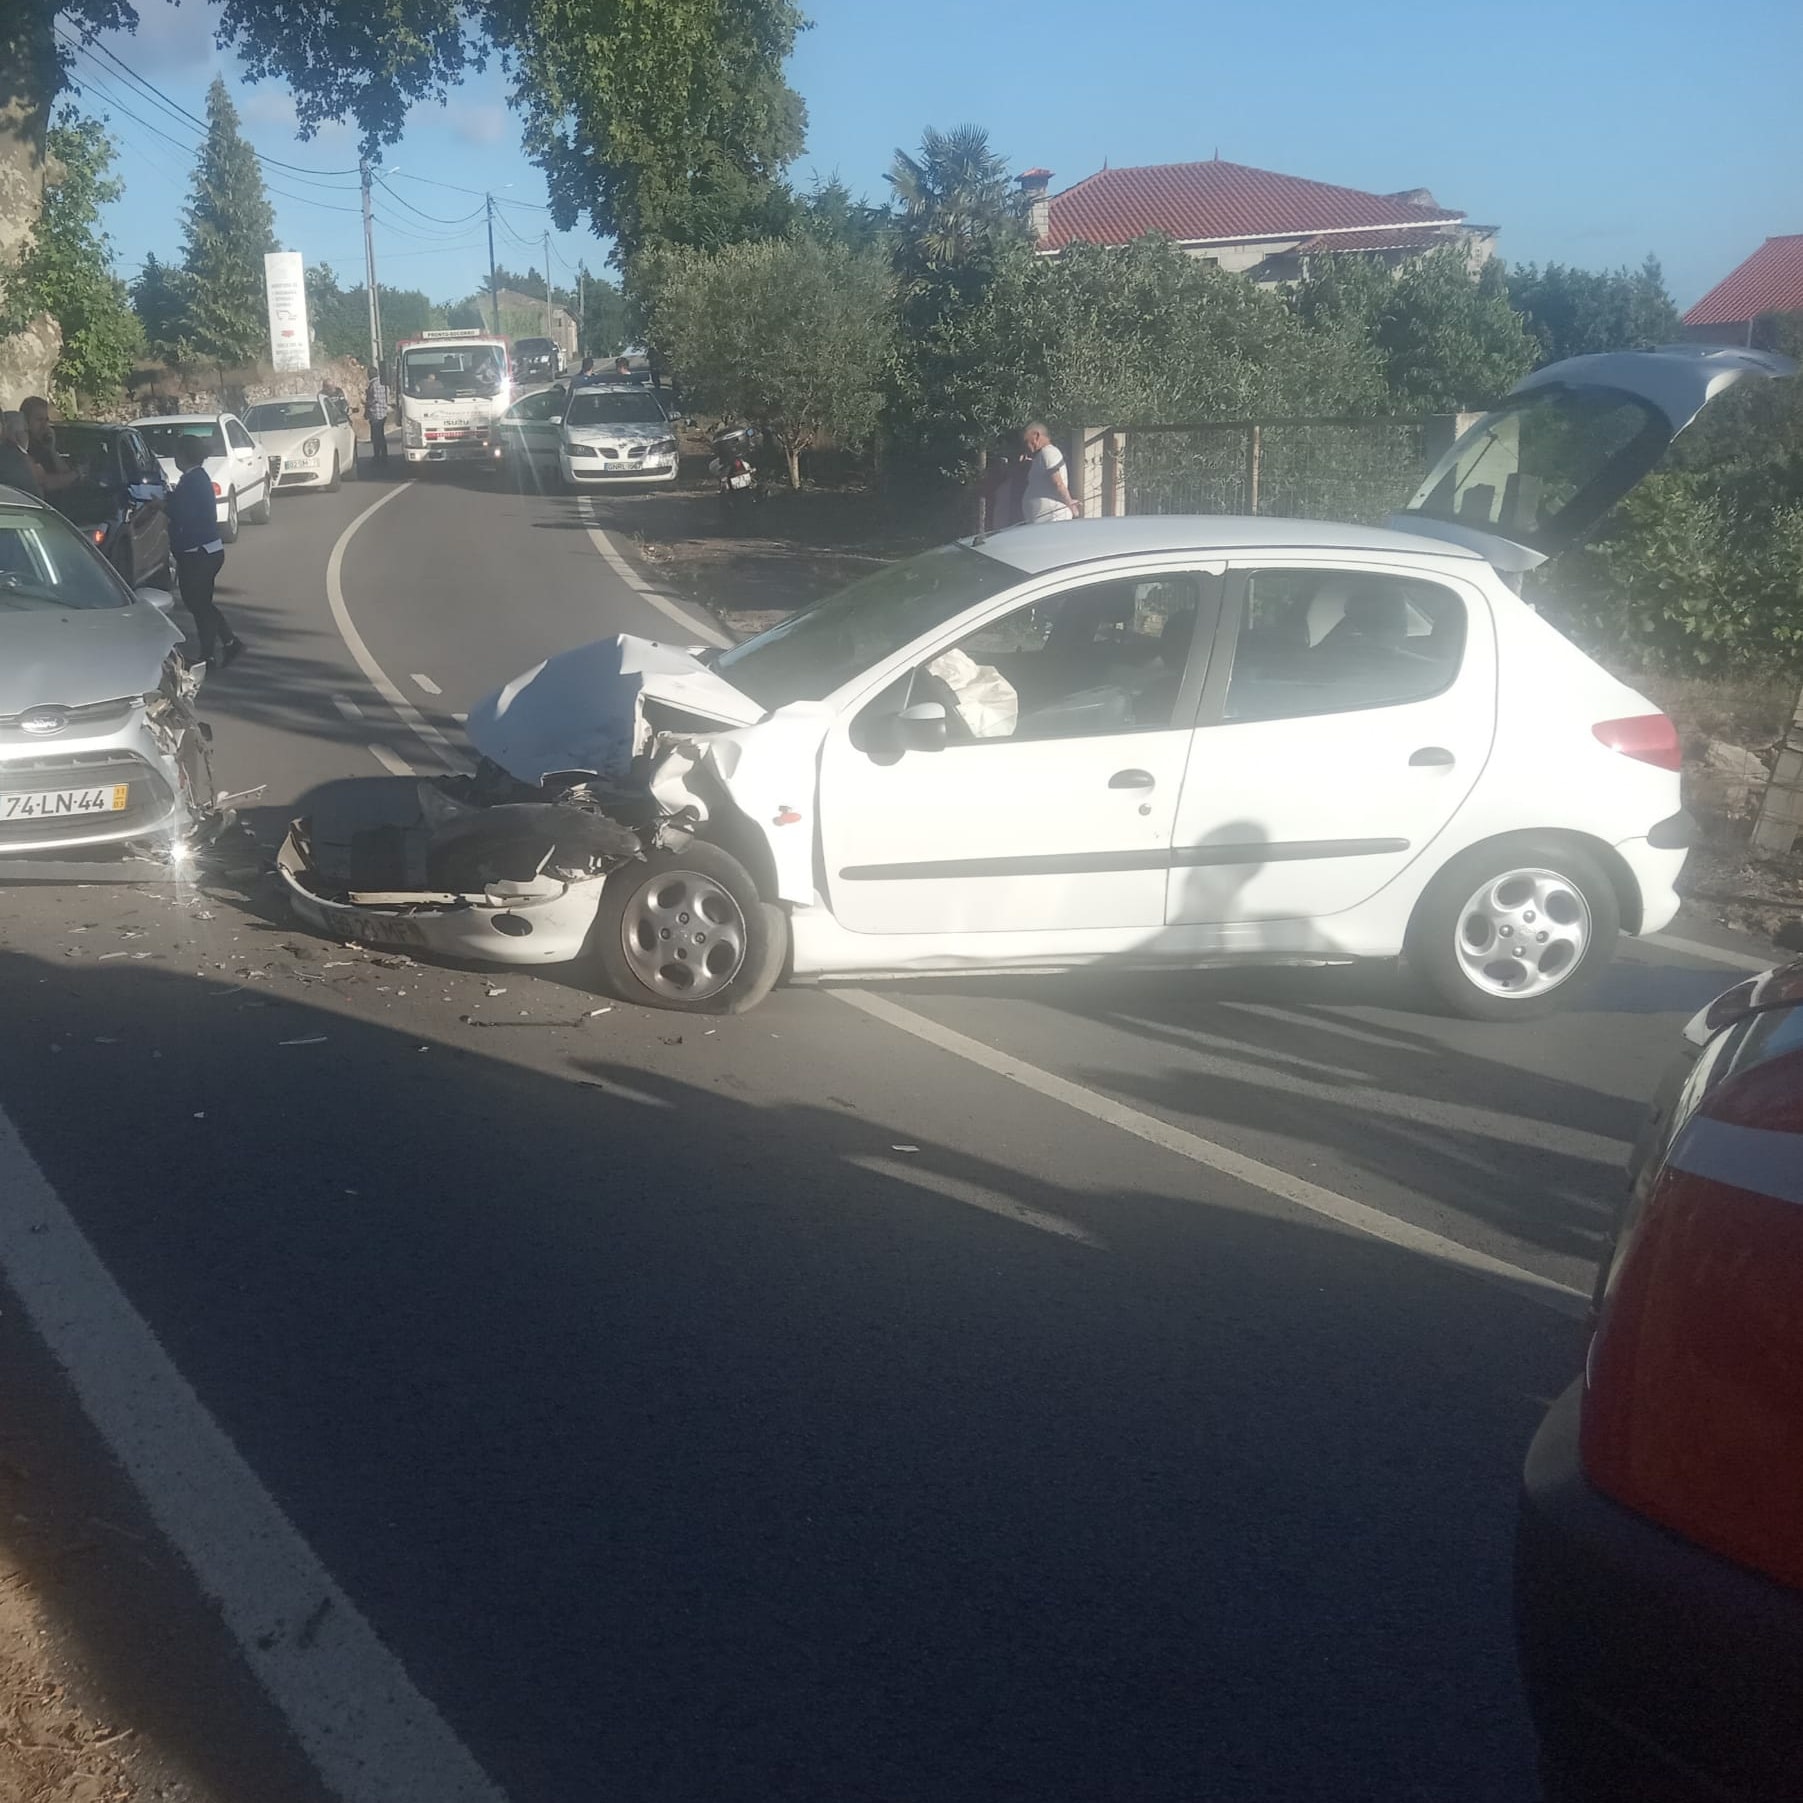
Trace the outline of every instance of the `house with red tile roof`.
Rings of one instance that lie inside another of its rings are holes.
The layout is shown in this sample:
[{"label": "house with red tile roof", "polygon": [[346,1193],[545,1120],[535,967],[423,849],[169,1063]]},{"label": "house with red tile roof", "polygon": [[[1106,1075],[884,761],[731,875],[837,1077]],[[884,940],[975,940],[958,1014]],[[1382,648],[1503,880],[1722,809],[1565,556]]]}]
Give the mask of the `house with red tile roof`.
[{"label": "house with red tile roof", "polygon": [[1461,244],[1475,267],[1495,250],[1496,228],[1471,225],[1463,212],[1440,206],[1426,188],[1381,195],[1218,160],[1142,167],[1107,168],[1055,194],[1050,192],[1052,172],[1039,167],[1017,178],[1040,252],[1054,256],[1076,241],[1118,246],[1150,234],[1162,235],[1190,254],[1270,285],[1295,280],[1319,257],[1356,253],[1381,259],[1392,266],[1448,243]]},{"label": "house with red tile roof", "polygon": [[1689,337],[1708,342],[1751,346],[1759,341],[1758,322],[1776,314],[1803,313],[1803,233],[1771,237],[1684,314],[1684,323]]}]

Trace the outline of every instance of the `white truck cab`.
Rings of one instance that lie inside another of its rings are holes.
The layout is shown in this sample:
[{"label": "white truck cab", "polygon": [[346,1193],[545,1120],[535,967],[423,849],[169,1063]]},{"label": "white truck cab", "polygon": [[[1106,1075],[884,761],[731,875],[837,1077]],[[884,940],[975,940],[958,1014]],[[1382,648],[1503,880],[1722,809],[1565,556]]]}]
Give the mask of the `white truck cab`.
[{"label": "white truck cab", "polygon": [[398,344],[393,394],[401,449],[407,463],[498,459],[502,453],[496,426],[514,396],[507,340],[485,333],[451,329],[426,332]]}]

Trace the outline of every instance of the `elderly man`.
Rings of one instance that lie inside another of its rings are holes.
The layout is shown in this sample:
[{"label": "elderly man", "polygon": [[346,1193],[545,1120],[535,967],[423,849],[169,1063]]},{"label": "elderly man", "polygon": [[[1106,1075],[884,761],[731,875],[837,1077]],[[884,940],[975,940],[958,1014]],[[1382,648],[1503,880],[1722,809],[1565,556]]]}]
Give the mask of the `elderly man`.
[{"label": "elderly man", "polygon": [[29,436],[22,412],[10,410],[0,414],[0,487],[7,487],[41,498],[42,490],[37,471],[28,453]]},{"label": "elderly man", "polygon": [[27,430],[27,448],[29,457],[36,467],[42,493],[48,495],[74,485],[80,480],[80,472],[70,467],[56,449],[54,432],[50,423],[48,402],[38,395],[23,400],[20,410]]},{"label": "elderly man", "polygon": [[1022,513],[1026,524],[1071,519],[1081,512],[1080,504],[1071,496],[1065,473],[1065,460],[1045,424],[1036,421],[1026,427],[1022,435],[1022,443],[1028,458],[1027,478],[1022,501]]}]

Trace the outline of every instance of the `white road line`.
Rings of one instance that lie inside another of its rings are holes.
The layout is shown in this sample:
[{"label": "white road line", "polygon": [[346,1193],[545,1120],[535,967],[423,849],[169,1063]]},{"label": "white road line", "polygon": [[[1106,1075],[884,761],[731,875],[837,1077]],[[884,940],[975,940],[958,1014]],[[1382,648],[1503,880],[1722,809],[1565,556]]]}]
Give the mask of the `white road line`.
[{"label": "white road line", "polygon": [[1582,1313],[1588,1293],[1476,1250],[1245,1155],[1016,1058],[867,991],[844,989],[829,991],[851,1007],[1031,1091],[1356,1232],[1498,1282],[1565,1314]]},{"label": "white road line", "polygon": [[410,678],[422,691],[432,696],[438,696],[442,694],[442,689],[426,675],[418,673],[413,673]]},{"label": "white road line", "polygon": [[334,707],[347,721],[358,721],[364,717],[362,708],[347,697],[335,694],[331,698]]},{"label": "white road line", "polygon": [[505,1803],[503,1795],[425,1697],[282,1511],[126,1298],[4,1114],[0,1114],[0,1259],[17,1297],[164,1533],[192,1570],[306,1755],[341,1803]]},{"label": "white road line", "polygon": [[374,759],[394,776],[411,776],[415,774],[411,766],[397,754],[379,744],[371,743],[366,748]]},{"label": "white road line", "polygon": [[1729,968],[1752,972],[1764,972],[1783,960],[1777,956],[1763,957],[1720,947],[1678,936],[1661,933],[1643,935],[1642,942],[1690,957],[1717,963]]},{"label": "white road line", "polygon": [[452,715],[453,720],[460,724],[467,724],[468,718],[467,712],[457,712]]},{"label": "white road line", "polygon": [[849,1155],[846,1162],[873,1173],[1035,1229],[1103,1251],[1105,1242],[1067,1218],[1032,1208],[963,1179],[921,1167],[914,1161],[867,1155]]},{"label": "white road line", "polygon": [[424,718],[372,656],[357,629],[346,602],[342,582],[342,567],[347,546],[366,521],[416,484],[407,480],[390,489],[348,523],[331,550],[326,571],[327,598],[339,634],[362,672],[404,723],[450,771],[468,774],[470,766],[437,728]]},{"label": "white road line", "polygon": [[[591,542],[615,573],[642,599],[677,623],[689,635],[717,648],[728,648],[734,642],[716,626],[676,603],[646,582],[613,544],[608,532],[592,524],[587,529]],[[585,517],[593,519],[592,510],[584,506]]]}]

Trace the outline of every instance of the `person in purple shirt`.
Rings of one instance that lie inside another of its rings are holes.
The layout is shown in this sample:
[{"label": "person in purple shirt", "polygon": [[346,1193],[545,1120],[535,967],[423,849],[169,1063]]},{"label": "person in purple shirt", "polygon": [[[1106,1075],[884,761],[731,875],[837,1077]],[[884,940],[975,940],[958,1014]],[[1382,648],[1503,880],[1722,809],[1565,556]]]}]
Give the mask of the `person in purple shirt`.
[{"label": "person in purple shirt", "polygon": [[182,473],[168,500],[168,526],[183,602],[194,621],[199,640],[200,662],[212,663],[216,649],[222,669],[240,656],[243,647],[213,600],[214,587],[225,556],[217,522],[217,504],[213,484],[204,467],[207,446],[200,437],[184,434],[177,442],[173,458]]}]

